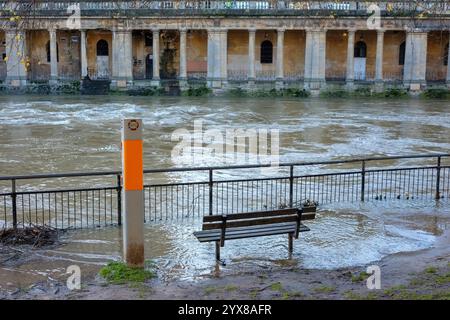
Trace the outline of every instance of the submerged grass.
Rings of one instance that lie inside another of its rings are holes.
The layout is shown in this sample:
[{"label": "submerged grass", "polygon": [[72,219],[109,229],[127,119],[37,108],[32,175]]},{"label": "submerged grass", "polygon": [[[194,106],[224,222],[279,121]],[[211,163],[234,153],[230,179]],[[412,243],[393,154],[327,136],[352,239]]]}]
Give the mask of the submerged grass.
[{"label": "submerged grass", "polygon": [[98,272],[101,276],[110,283],[113,284],[138,283],[142,283],[148,280],[156,277],[156,273],[149,268],[153,268],[152,262],[146,263],[146,268],[133,268],[128,266],[122,262],[110,262]]}]

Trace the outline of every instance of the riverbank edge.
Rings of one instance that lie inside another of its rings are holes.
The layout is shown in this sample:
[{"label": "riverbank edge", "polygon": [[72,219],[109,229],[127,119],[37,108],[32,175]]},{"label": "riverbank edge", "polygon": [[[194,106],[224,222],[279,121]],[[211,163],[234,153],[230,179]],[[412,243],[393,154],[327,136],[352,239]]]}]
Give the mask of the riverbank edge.
[{"label": "riverbank edge", "polygon": [[[97,273],[103,267],[98,265],[98,270],[83,276],[81,289],[70,291],[66,285],[65,278],[37,282],[25,288],[11,286],[8,290],[0,289],[0,299],[36,299],[77,300],[81,299],[104,300],[133,299],[168,300],[236,300],[313,300],[317,299],[340,300],[450,300],[450,230],[446,230],[444,234],[438,237],[433,247],[417,251],[396,253],[386,256],[380,260],[361,266],[348,267],[329,270],[321,269],[305,269],[298,266],[296,260],[279,260],[269,267],[259,267],[248,270],[236,268],[231,272],[219,265],[210,274],[200,275],[192,281],[177,279],[166,280],[159,278],[146,281],[123,284],[110,284]],[[367,287],[367,266],[379,266],[381,273],[381,289],[371,289]],[[21,260],[29,262],[34,259],[38,262],[45,258],[39,251],[28,253],[14,261],[14,266],[7,267],[20,269]],[[229,261],[238,265],[240,260]]]},{"label": "riverbank edge", "polygon": [[[381,88],[373,85],[356,85],[350,88],[343,85],[328,85],[319,90],[307,90],[298,86],[288,85],[282,88],[276,88],[269,86],[237,86],[229,85],[228,87],[220,89],[212,89],[203,84],[196,84],[180,87],[175,90],[171,87],[163,85],[159,87],[134,85],[128,88],[110,88],[103,92],[97,92],[96,95],[113,96],[174,96],[197,97],[231,97],[254,98],[262,97],[267,98],[306,98],[310,97],[329,98],[397,98],[418,97],[428,99],[450,99],[450,85],[435,85],[415,91],[409,90],[401,85],[386,85]],[[23,87],[12,87],[0,84],[0,95],[83,95],[82,83],[79,81],[67,81],[52,85],[44,82],[30,83]]]}]

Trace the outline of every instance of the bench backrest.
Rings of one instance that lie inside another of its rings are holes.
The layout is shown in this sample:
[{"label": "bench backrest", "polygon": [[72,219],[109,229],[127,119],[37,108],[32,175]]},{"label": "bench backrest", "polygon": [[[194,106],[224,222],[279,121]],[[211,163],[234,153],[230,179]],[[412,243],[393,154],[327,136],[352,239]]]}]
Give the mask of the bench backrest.
[{"label": "bench backrest", "polygon": [[241,227],[270,224],[292,222],[298,222],[300,219],[303,220],[302,215],[302,209],[290,208],[288,209],[283,209],[268,211],[255,212],[231,214],[225,216],[219,215],[205,216],[203,220],[203,230],[223,229],[225,223],[227,228]]}]

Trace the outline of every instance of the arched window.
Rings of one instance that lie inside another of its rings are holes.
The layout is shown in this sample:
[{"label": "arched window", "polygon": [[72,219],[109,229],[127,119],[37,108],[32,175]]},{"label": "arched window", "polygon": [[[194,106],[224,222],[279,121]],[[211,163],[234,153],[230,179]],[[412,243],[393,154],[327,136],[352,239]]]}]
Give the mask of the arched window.
[{"label": "arched window", "polygon": [[404,65],[405,59],[405,49],[406,45],[405,41],[401,43],[399,49],[399,65]]},{"label": "arched window", "polygon": [[450,42],[449,44],[448,42],[444,50],[444,55],[443,57],[444,65],[447,66],[449,61],[449,46]]},{"label": "arched window", "polygon": [[261,47],[260,62],[262,63],[269,64],[273,63],[273,44],[268,40],[266,40],[261,43]]},{"label": "arched window", "polygon": [[354,51],[354,57],[357,58],[366,58],[367,51],[367,47],[365,43],[363,41],[359,41],[355,44]]},{"label": "arched window", "polygon": [[[51,56],[50,45],[50,41],[48,41],[46,45],[47,62],[50,63],[51,61]],[[59,62],[59,50],[58,43],[56,43],[57,58],[57,62]]]},{"label": "arched window", "polygon": [[108,56],[109,54],[108,43],[107,41],[102,39],[97,42],[97,56]]}]

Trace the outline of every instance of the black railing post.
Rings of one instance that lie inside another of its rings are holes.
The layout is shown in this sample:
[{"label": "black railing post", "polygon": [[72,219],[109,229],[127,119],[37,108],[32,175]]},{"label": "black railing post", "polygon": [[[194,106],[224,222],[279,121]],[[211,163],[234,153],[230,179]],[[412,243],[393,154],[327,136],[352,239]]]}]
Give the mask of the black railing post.
[{"label": "black railing post", "polygon": [[117,175],[117,198],[118,214],[117,219],[118,217],[118,225],[121,226],[122,224],[122,200],[121,198],[122,194],[122,190],[121,175]]},{"label": "black railing post", "polygon": [[209,215],[213,215],[213,170],[211,169],[209,169],[209,205]]},{"label": "black railing post", "polygon": [[11,180],[12,185],[11,186],[12,192],[11,196],[12,200],[12,211],[13,225],[13,229],[17,229],[17,203],[16,184],[16,180],[14,179]]},{"label": "black railing post", "polygon": [[365,200],[365,176],[366,170],[365,165],[365,161],[362,161],[361,174],[361,201],[364,202]]},{"label": "black railing post", "polygon": [[293,206],[293,189],[294,171],[294,167],[292,164],[290,167],[289,185],[289,208],[292,208]]},{"label": "black railing post", "polygon": [[436,187],[435,200],[440,199],[440,182],[441,164],[441,156],[438,156],[437,161],[437,174]]}]

